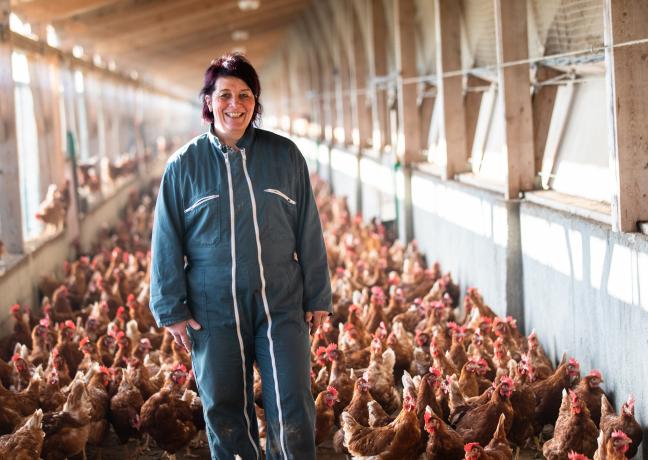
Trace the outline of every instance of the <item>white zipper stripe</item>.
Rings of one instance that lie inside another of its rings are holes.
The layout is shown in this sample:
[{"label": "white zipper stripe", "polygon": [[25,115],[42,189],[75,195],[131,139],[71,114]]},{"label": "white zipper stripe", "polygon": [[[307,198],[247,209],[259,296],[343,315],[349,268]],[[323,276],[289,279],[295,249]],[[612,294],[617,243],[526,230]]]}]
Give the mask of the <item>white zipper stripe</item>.
[{"label": "white zipper stripe", "polygon": [[284,460],[288,458],[284,438],[284,429],[283,414],[280,397],[275,355],[274,352],[274,344],[271,333],[272,325],[272,319],[270,313],[265,289],[266,283],[264,273],[264,268],[262,262],[260,238],[259,237],[260,233],[258,223],[256,211],[256,203],[252,184],[247,170],[245,149],[241,149],[241,153],[243,161],[243,167],[250,194],[257,249],[258,262],[259,266],[261,283],[261,293],[268,324],[267,336],[269,343],[274,382],[280,429],[280,443]]},{"label": "white zipper stripe", "polygon": [[231,268],[232,283],[231,287],[237,333],[239,344],[242,363],[243,388],[244,404],[244,416],[246,421],[248,432],[248,437],[255,451],[257,458],[261,457],[253,438],[251,430],[251,423],[248,415],[248,411],[246,371],[246,360],[240,325],[240,320],[238,308],[238,304],[236,294],[236,254],[235,231],[235,217],[233,195],[233,190],[230,165],[227,152],[224,152],[224,156],[227,170],[229,195],[230,215],[231,239],[231,247],[232,269]]},{"label": "white zipper stripe", "polygon": [[219,195],[209,195],[198,200],[191,206],[183,211],[185,212],[183,213],[187,213],[199,206],[207,201],[214,199],[219,198]]},{"label": "white zipper stripe", "polygon": [[297,204],[296,203],[293,199],[290,198],[282,192],[278,190],[274,189],[266,189],[263,191],[275,194],[282,197],[283,198],[289,203],[293,205]]}]

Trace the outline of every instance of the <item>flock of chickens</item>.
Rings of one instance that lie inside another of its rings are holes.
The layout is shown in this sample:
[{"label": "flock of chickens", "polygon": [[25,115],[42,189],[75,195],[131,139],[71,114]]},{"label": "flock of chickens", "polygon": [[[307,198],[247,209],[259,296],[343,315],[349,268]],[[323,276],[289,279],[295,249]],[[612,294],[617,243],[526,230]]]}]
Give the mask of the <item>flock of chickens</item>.
[{"label": "flock of chickens", "polygon": [[[632,459],[642,440],[642,431],[634,416],[634,400],[630,396],[617,415],[600,386],[604,379],[596,369],[581,377],[579,363],[565,356],[556,368],[546,356],[534,332],[524,338],[512,317],[500,318],[487,306],[477,289],[469,289],[463,299],[456,283],[435,264],[428,268],[414,241],[408,245],[387,242],[384,227],[376,221],[366,224],[359,218],[351,218],[344,200],[331,195],[322,180],[312,179],[325,232],[333,292],[334,314],[314,334],[312,345],[312,389],[316,407],[316,443],[331,442],[336,450],[356,458],[399,459],[512,459],[517,448],[534,447],[549,459]],[[0,459],[62,459],[85,452],[87,445],[99,450],[112,429],[123,444],[132,438],[145,438],[134,458],[153,440],[170,455],[203,441],[205,424],[188,354],[156,325],[148,308],[151,224],[156,189],[150,194],[131,194],[119,225],[101,232],[94,253],[63,264],[64,279],[45,278],[41,281],[42,305],[38,312],[16,303],[10,310],[15,320],[14,332],[0,341]],[[260,376],[255,372],[255,400],[261,437],[265,431]]]}]

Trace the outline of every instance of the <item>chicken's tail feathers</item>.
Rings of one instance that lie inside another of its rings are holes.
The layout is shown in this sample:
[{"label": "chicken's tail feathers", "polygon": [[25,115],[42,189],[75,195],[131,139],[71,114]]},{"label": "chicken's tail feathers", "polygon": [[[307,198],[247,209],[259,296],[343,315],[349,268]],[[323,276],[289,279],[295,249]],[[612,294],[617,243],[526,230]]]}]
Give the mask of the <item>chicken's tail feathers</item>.
[{"label": "chicken's tail feathers", "polygon": [[606,417],[613,416],[615,415],[615,411],[609,400],[605,394],[604,393],[601,397],[601,419],[604,419]]},{"label": "chicken's tail feathers", "polygon": [[506,435],[506,430],[505,425],[506,417],[504,413],[502,413],[499,418],[498,424],[493,436],[493,443],[508,443]]},{"label": "chicken's tail feathers", "polygon": [[30,429],[42,429],[43,410],[39,408],[35,411],[27,421],[27,428]]},{"label": "chicken's tail feathers", "polygon": [[567,363],[567,354],[565,351],[562,356],[561,360],[558,366],[558,367],[562,365]]}]

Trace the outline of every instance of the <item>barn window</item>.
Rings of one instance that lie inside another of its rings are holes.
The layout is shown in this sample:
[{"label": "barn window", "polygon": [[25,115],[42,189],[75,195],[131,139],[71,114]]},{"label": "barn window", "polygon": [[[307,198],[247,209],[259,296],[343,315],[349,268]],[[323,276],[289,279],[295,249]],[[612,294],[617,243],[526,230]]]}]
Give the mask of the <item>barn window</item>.
[{"label": "barn window", "polygon": [[26,55],[19,52],[12,52],[12,71],[15,88],[16,131],[19,162],[20,196],[21,196],[23,235],[25,240],[33,239],[41,233],[43,228],[42,223],[36,219],[35,215],[39,207],[41,198],[40,193],[38,138],[32,92],[30,86],[29,63]]}]

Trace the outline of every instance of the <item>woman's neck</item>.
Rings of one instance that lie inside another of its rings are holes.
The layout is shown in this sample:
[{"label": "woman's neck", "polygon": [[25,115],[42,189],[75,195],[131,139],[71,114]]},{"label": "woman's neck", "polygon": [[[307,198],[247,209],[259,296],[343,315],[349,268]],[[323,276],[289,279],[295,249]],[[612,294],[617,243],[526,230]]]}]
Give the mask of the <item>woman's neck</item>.
[{"label": "woman's neck", "polygon": [[238,151],[237,143],[240,139],[241,137],[236,138],[228,137],[219,132],[215,129],[214,129],[212,125],[212,133],[218,138],[221,143],[233,149],[237,149]]}]

